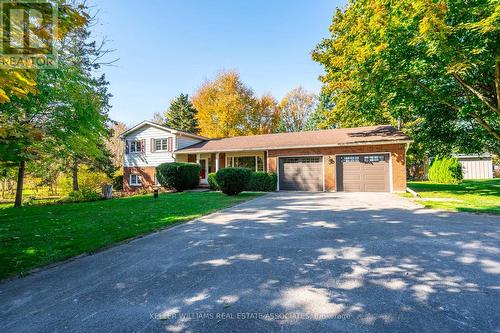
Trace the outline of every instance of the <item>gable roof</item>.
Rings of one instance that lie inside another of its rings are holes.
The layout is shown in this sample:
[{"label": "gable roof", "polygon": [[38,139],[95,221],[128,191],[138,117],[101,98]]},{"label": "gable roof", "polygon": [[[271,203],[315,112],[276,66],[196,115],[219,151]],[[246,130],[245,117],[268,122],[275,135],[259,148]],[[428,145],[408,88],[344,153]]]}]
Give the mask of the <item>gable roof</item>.
[{"label": "gable roof", "polygon": [[296,148],[319,147],[347,146],[352,145],[375,144],[406,143],[411,142],[410,138],[392,126],[387,125],[364,127],[335,129],[311,131],[245,136],[232,137],[208,140],[178,150],[175,152],[183,153],[225,152],[247,150],[264,150]]},{"label": "gable roof", "polygon": [[183,136],[186,136],[202,140],[209,140],[209,138],[208,138],[191,133],[183,131],[178,130],[161,125],[154,122],[148,121],[144,121],[121,133],[120,136],[122,139],[131,133],[143,127],[148,125],[154,127],[167,131],[174,134],[179,134]]}]

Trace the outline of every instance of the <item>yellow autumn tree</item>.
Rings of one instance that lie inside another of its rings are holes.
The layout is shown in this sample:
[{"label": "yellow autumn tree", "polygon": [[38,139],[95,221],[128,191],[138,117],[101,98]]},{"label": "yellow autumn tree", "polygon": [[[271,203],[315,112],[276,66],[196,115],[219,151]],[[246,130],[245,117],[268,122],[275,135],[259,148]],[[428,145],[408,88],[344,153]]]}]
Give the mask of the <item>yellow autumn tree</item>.
[{"label": "yellow autumn tree", "polygon": [[248,117],[248,127],[247,134],[263,134],[274,133],[277,129],[280,123],[280,113],[278,104],[276,100],[271,94],[266,94],[261,97],[256,99],[253,108],[252,108]]},{"label": "yellow autumn tree", "polygon": [[254,92],[242,82],[239,74],[235,71],[220,71],[213,80],[208,80],[197,90],[192,99],[192,103],[198,112],[197,117],[201,135],[212,138],[253,134],[269,133],[276,122],[276,102],[270,95],[266,95],[261,98],[255,97]]}]

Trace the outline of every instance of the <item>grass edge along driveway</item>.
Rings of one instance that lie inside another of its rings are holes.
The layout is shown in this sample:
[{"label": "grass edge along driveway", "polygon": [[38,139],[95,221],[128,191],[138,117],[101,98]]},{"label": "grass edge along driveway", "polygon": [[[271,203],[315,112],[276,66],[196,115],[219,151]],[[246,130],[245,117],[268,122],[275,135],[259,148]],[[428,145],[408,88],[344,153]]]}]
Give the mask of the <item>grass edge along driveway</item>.
[{"label": "grass edge along driveway", "polygon": [[153,232],[174,224],[191,220],[263,195],[263,193],[242,193],[237,196],[227,196],[219,192],[184,192],[163,194],[156,200],[150,195],[137,196],[101,201],[60,205],[24,207],[20,209],[8,208],[0,209],[0,280],[16,274],[20,275],[32,269],[70,258],[83,253],[93,252],[109,245],[141,235]]},{"label": "grass edge along driveway", "polygon": [[[408,182],[408,187],[412,189],[421,195],[422,199],[413,199],[418,203],[430,208],[454,211],[465,212],[479,213],[500,214],[500,178],[495,179],[481,180],[465,180],[460,184],[439,184],[426,181],[418,182]],[[410,193],[403,196],[413,198]],[[436,197],[436,200],[431,200]]]}]

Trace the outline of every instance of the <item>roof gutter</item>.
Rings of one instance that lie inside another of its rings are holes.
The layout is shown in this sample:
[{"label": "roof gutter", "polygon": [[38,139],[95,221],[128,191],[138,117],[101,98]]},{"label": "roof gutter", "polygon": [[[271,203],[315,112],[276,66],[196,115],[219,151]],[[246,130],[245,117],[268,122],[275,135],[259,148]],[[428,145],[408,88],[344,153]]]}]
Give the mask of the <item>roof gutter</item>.
[{"label": "roof gutter", "polygon": [[287,146],[279,147],[263,147],[235,149],[204,150],[196,150],[193,148],[186,148],[174,151],[174,153],[194,154],[199,153],[207,153],[228,152],[251,151],[259,151],[266,150],[268,151],[284,149],[290,149],[313,148],[317,148],[340,147],[359,146],[364,145],[378,145],[401,144],[410,144],[414,140],[396,140],[394,141],[382,141],[364,142],[356,143],[338,144],[316,145]]}]

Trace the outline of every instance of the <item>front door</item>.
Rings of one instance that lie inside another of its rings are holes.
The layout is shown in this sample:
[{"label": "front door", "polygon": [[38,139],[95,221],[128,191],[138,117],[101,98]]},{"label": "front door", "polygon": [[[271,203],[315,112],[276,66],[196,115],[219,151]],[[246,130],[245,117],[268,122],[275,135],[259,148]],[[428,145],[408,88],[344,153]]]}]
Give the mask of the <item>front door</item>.
[{"label": "front door", "polygon": [[205,159],[200,159],[199,163],[200,163],[201,168],[200,175],[200,183],[207,183],[207,160]]}]

